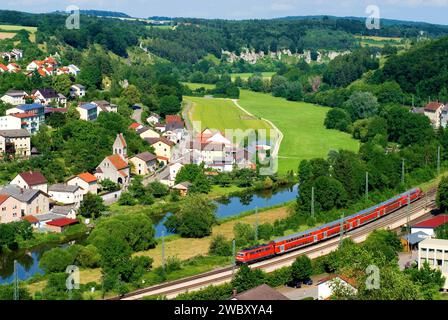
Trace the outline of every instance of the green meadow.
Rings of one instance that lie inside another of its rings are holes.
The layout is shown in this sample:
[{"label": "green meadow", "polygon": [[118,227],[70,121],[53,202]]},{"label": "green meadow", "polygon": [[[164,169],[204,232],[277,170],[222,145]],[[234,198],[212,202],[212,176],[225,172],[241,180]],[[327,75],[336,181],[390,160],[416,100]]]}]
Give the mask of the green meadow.
[{"label": "green meadow", "polygon": [[348,134],[335,130],[326,129],[324,125],[324,120],[326,115],[330,108],[315,105],[303,102],[293,102],[280,98],[273,97],[269,94],[265,94],[242,90],[239,103],[242,107],[254,115],[272,121],[283,134],[284,136],[279,153],[279,172],[284,173],[290,170],[297,172],[298,165],[301,160],[319,157],[325,158],[330,150],[334,150],[345,149],[357,152],[359,149],[359,142],[355,140]]}]

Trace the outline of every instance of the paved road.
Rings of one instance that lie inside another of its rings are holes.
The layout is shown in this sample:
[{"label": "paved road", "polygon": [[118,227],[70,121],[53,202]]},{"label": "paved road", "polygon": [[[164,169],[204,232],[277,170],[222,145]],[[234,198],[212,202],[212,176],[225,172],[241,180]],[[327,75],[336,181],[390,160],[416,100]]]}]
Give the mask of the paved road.
[{"label": "paved road", "polygon": [[142,124],[141,118],[143,110],[144,109],[138,109],[134,110],[134,111],[132,115],[132,119],[136,122],[140,124]]}]

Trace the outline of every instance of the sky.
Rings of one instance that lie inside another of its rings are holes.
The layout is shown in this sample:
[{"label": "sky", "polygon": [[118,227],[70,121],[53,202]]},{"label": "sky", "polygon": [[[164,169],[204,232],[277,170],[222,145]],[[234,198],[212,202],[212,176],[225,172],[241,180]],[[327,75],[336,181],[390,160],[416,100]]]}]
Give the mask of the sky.
[{"label": "sky", "polygon": [[70,5],[75,5],[82,9],[93,9],[124,12],[134,17],[165,16],[174,17],[187,17],[237,19],[269,18],[289,16],[320,15],[348,16],[367,17],[366,9],[371,5],[376,5],[379,9],[379,18],[419,21],[448,25],[448,0],[0,0],[1,9],[14,10],[38,13],[59,10],[64,10]]}]

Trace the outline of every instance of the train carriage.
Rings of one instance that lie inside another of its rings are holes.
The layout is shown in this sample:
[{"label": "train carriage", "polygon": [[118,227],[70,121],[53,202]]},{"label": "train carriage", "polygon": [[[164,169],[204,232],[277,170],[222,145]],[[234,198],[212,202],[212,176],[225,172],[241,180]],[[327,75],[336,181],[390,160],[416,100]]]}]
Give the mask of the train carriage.
[{"label": "train carriage", "polygon": [[239,252],[236,257],[237,263],[251,263],[263,260],[311,245],[334,237],[340,234],[342,225],[343,231],[346,232],[355,229],[378,219],[407,205],[408,201],[413,202],[421,198],[423,194],[421,189],[417,188],[408,191],[384,202],[351,215],[306,231],[278,238],[268,244],[246,249]]}]

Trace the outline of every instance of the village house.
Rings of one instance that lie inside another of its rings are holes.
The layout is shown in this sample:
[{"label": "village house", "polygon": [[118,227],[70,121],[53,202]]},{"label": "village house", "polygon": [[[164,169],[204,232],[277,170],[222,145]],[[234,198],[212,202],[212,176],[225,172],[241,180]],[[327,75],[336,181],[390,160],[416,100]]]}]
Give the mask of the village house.
[{"label": "village house", "polygon": [[168,167],[164,169],[161,175],[160,182],[166,185],[171,188],[175,185],[175,182],[177,175],[184,166],[183,164],[179,163],[173,163],[168,166]]},{"label": "village house", "polygon": [[140,124],[136,122],[133,122],[128,128],[132,130],[135,130],[136,131],[144,127]]},{"label": "village house", "polygon": [[157,131],[162,133],[165,132],[166,128],[165,129],[165,124],[158,123],[154,125],[154,129]]},{"label": "village house", "polygon": [[435,269],[439,269],[442,273],[445,278],[445,282],[442,288],[443,288],[446,293],[448,290],[448,240],[436,239],[431,239],[429,238],[424,240],[419,243],[418,254],[418,269],[423,268],[422,267],[425,262],[429,263],[430,267]]},{"label": "village house", "polygon": [[98,185],[97,178],[92,174],[88,172],[85,172],[71,178],[67,181],[68,186],[69,185],[82,187],[81,188],[84,195],[88,193],[97,194],[98,192]]},{"label": "village house", "polygon": [[54,184],[49,187],[49,194],[51,199],[57,203],[74,205],[78,209],[83,198],[83,190],[78,186],[72,185],[58,184]]},{"label": "village house", "polygon": [[326,300],[330,299],[333,294],[334,287],[338,285],[344,286],[348,292],[352,292],[353,294],[357,294],[356,284],[355,280],[341,275],[331,275],[319,281],[317,285],[318,293],[318,300]]},{"label": "village house", "polygon": [[110,112],[117,113],[118,111],[118,106],[114,104],[112,104],[105,100],[102,100],[98,101],[92,101],[91,103],[97,106],[97,110],[98,114],[102,112]]},{"label": "village house", "polygon": [[435,229],[440,226],[446,223],[448,223],[448,215],[446,214],[442,214],[425,220],[411,226],[411,234],[422,232],[431,237],[435,237]]},{"label": "village house", "polygon": [[235,290],[233,290],[232,296],[229,300],[242,301],[275,301],[290,300],[286,296],[269,286],[265,284],[259,286],[240,293]]},{"label": "village house", "polygon": [[0,117],[0,130],[17,130],[22,128],[22,120],[14,115],[6,115],[8,116],[4,116]]},{"label": "village house", "polygon": [[424,108],[424,112],[425,116],[429,118],[434,128],[439,128],[441,124],[441,117],[442,109],[444,108],[444,104],[437,102],[429,102]]},{"label": "village house", "polygon": [[123,188],[126,189],[129,184],[130,180],[130,167],[128,163],[127,156],[127,145],[125,140],[122,134],[118,134],[115,141],[113,145],[113,155],[106,157],[96,169],[95,175],[99,182],[108,179],[118,184]]},{"label": "village house", "polygon": [[448,104],[444,104],[446,105],[442,108],[441,115],[440,125],[444,128],[446,128],[448,124]]},{"label": "village house", "polygon": [[70,87],[70,97],[74,98],[83,97],[86,95],[86,89],[83,85],[77,84],[75,84]]},{"label": "village house", "polygon": [[17,130],[0,130],[0,155],[7,156],[26,157],[30,157],[31,147],[30,135],[28,131],[23,129],[19,129]]},{"label": "village house", "polygon": [[0,56],[5,60],[9,62],[13,60],[19,60],[23,58],[23,51],[15,48],[9,52],[4,52],[0,53]]},{"label": "village house", "polygon": [[159,138],[160,136],[160,134],[153,130],[148,127],[145,127],[144,125],[144,127],[137,129],[136,132],[142,139],[151,138]]},{"label": "village house", "polygon": [[18,64],[14,63],[9,63],[7,66],[8,72],[11,73],[19,73],[21,70],[20,66]]},{"label": "village house", "polygon": [[8,90],[0,99],[0,100],[7,104],[14,105],[14,106],[23,104],[27,103],[26,102],[25,98],[29,95],[24,91],[20,90]]},{"label": "village house", "polygon": [[58,205],[56,205],[50,210],[50,214],[54,214],[59,216],[71,219],[76,219],[76,207],[72,205],[66,205],[62,206]]},{"label": "village house", "polygon": [[8,72],[9,71],[6,65],[2,64],[1,62],[0,65],[0,73]]},{"label": "village house", "polygon": [[187,196],[189,189],[191,186],[192,185],[191,182],[187,181],[185,181],[173,186],[172,189],[178,191],[180,195],[180,196],[184,197]]},{"label": "village house", "polygon": [[61,94],[58,94],[54,89],[48,88],[44,88],[46,89],[37,89],[32,91],[32,94],[35,98],[35,103],[40,103],[44,105],[45,106],[57,104],[65,105],[67,101],[67,98]]},{"label": "village house", "polygon": [[0,190],[0,194],[8,195],[14,198],[20,202],[20,207],[19,205],[20,213],[20,217],[31,215],[36,215],[50,212],[49,211],[49,196],[44,192],[40,190],[30,189],[25,189],[20,187],[16,185],[8,185]]},{"label": "village house", "polygon": [[158,114],[151,112],[149,116],[146,120],[148,124],[153,125],[153,126],[159,123],[161,118],[160,117]]},{"label": "village house", "polygon": [[21,202],[15,198],[10,196],[7,194],[0,194],[0,223],[7,223],[20,221],[21,217]]},{"label": "village house", "polygon": [[34,103],[32,104],[26,104],[20,105],[10,109],[6,110],[6,115],[10,115],[20,113],[32,113],[38,116],[38,121],[40,125],[45,123],[45,109],[44,105],[38,103]]},{"label": "village house", "polygon": [[141,175],[147,175],[153,172],[157,169],[158,164],[157,161],[157,157],[149,152],[144,152],[139,154],[138,154],[130,158],[130,162],[132,163],[132,170],[134,174]]},{"label": "village house", "polygon": [[96,105],[91,103],[80,103],[76,109],[79,112],[81,121],[82,120],[89,121],[94,121],[97,119],[98,115],[98,109]]},{"label": "village house", "polygon": [[76,66],[77,65],[71,64],[67,66],[69,74],[71,74],[75,76],[80,75],[78,74],[82,71]]},{"label": "village house", "polygon": [[43,60],[33,60],[32,62],[27,65],[26,69],[28,72],[32,72],[36,70],[50,69],[53,70],[57,68],[58,64],[58,62],[52,57],[48,57]]},{"label": "village house", "polygon": [[63,218],[58,219],[52,220],[46,223],[46,229],[52,232],[58,233],[62,233],[63,232],[69,227],[73,225],[79,224],[79,221],[75,219]]},{"label": "village house", "polygon": [[43,174],[37,171],[27,171],[19,174],[9,183],[12,185],[16,185],[24,189],[29,189],[40,190],[48,194],[48,184],[47,180],[43,175]]},{"label": "village house", "polygon": [[23,113],[11,114],[11,116],[19,120],[20,122],[20,129],[24,129],[26,130],[32,135],[36,134],[39,130],[40,128],[40,124],[39,117],[37,114],[28,112],[29,113]]},{"label": "village house", "polygon": [[172,150],[175,144],[171,141],[163,137],[159,137],[161,138],[149,138],[145,139],[154,149],[157,157],[161,157],[166,160],[166,164],[170,162],[172,154]]}]

